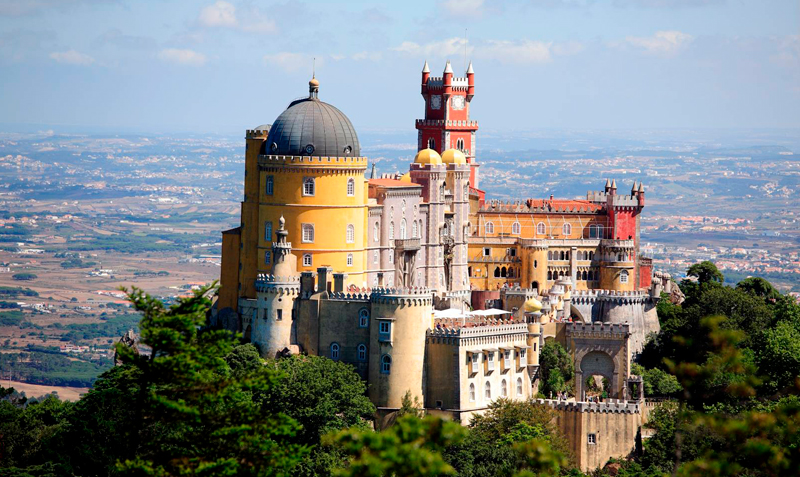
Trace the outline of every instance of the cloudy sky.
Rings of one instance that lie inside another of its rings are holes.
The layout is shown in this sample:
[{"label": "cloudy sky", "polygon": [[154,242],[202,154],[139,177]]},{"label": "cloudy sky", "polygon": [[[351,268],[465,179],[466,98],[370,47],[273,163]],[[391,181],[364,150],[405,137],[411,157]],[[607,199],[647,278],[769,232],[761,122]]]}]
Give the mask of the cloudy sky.
[{"label": "cloudy sky", "polygon": [[293,98],[305,95],[314,57],[321,98],[344,110],[359,130],[382,131],[413,130],[413,119],[420,116],[419,73],[426,58],[437,75],[449,57],[457,74],[463,73],[465,50],[476,71],[477,89],[471,112],[484,128],[530,130],[540,128],[601,129],[605,128],[800,127],[800,0],[397,0],[389,2],[267,1],[0,0],[0,130],[17,125],[44,125],[82,129],[115,128],[126,131],[240,134],[245,128],[271,122]]}]

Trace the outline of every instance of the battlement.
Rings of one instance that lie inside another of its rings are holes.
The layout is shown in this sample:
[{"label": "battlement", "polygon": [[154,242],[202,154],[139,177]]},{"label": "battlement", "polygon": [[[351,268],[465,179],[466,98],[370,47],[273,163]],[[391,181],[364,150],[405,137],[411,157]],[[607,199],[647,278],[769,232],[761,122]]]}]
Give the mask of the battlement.
[{"label": "battlement", "polygon": [[255,287],[258,292],[280,292],[299,291],[300,281],[300,277],[296,276],[292,276],[282,277],[269,274],[259,274],[255,281]]},{"label": "battlement", "polygon": [[356,301],[369,302],[370,298],[370,294],[367,292],[355,292],[351,293],[347,292],[333,292],[329,294],[329,300],[352,301]]},{"label": "battlement", "polygon": [[572,290],[571,297],[573,304],[590,304],[599,301],[609,302],[617,304],[626,304],[643,303],[651,299],[648,293],[640,291],[627,291],[605,290],[594,289],[592,290]]},{"label": "battlement", "polygon": [[637,196],[631,195],[614,195],[612,201],[612,206],[617,207],[639,207],[639,200]]},{"label": "battlement", "polygon": [[[500,334],[519,333],[528,333],[528,328],[527,323],[503,320],[489,320],[479,323],[471,323],[467,322],[461,325],[457,324],[458,319],[437,319],[434,328],[426,330],[427,336],[436,338],[455,337],[478,337],[491,336]],[[447,322],[455,322],[450,324]]]},{"label": "battlement", "polygon": [[600,242],[600,246],[605,248],[618,249],[633,249],[635,245],[634,244],[634,240],[622,239],[602,239]]},{"label": "battlement", "polygon": [[261,139],[265,139],[268,137],[269,129],[272,125],[265,125],[267,129],[250,129],[246,130],[246,139],[254,139],[258,138]]},{"label": "battlement", "polygon": [[478,121],[470,120],[451,120],[417,119],[415,123],[417,128],[426,126],[435,127],[445,126],[454,129],[463,128],[471,130],[478,128]]},{"label": "battlement", "polygon": [[604,210],[604,206],[588,201],[552,199],[540,199],[539,200],[529,199],[525,201],[509,201],[491,200],[486,202],[480,207],[479,212],[487,212],[528,213],[532,212],[553,213],[591,214],[596,215]]},{"label": "battlement", "polygon": [[639,402],[634,402],[612,399],[602,402],[578,402],[557,400],[545,399],[536,399],[535,402],[539,404],[545,404],[558,411],[577,412],[613,413],[638,414],[642,411]]},{"label": "battlement", "polygon": [[294,166],[317,167],[330,167],[353,168],[351,167],[363,168],[367,167],[368,157],[358,157],[296,156],[274,155],[264,155],[262,154],[258,156],[258,161],[260,166]]},{"label": "battlement", "polygon": [[426,305],[432,305],[433,301],[433,293],[430,289],[421,287],[399,288],[393,288],[377,287],[372,289],[369,297],[371,302],[376,303],[392,304],[415,305],[419,306]]},{"label": "battlement", "polygon": [[566,332],[568,336],[579,338],[605,338],[624,339],[630,336],[630,324],[626,323],[605,323],[595,322],[591,323],[571,322],[566,323]]}]

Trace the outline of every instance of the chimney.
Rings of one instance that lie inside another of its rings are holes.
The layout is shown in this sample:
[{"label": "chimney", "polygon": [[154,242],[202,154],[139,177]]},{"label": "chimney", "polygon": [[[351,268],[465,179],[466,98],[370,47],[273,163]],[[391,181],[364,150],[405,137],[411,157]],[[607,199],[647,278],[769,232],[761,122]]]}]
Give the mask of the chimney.
[{"label": "chimney", "polygon": [[346,279],[348,275],[345,273],[333,273],[333,291],[338,293],[344,292],[345,288],[344,286]]},{"label": "chimney", "polygon": [[328,266],[317,267],[318,284],[317,282],[317,293],[322,292],[329,291],[330,280],[332,272],[332,267]]}]

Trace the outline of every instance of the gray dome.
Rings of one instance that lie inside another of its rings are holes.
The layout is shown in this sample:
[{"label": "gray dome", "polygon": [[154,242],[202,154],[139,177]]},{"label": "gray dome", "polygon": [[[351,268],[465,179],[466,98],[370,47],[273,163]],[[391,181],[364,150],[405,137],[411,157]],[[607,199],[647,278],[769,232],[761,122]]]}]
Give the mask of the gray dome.
[{"label": "gray dome", "polygon": [[269,134],[264,146],[263,154],[280,155],[344,157],[360,157],[360,145],[354,127],[348,118],[337,108],[314,97],[310,97],[292,102],[289,106],[274,122],[269,130]]}]

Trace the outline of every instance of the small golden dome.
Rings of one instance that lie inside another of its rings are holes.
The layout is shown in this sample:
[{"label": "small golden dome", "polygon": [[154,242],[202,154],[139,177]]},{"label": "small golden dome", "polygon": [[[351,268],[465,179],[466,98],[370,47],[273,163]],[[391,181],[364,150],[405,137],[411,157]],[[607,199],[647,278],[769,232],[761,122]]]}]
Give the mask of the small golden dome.
[{"label": "small golden dome", "polygon": [[416,156],[414,162],[418,164],[442,165],[442,158],[435,150],[428,148],[429,149],[424,149],[418,152]]},{"label": "small golden dome", "polygon": [[319,82],[314,76],[309,82],[309,86],[313,86],[318,87],[320,83]]},{"label": "small golden dome", "polygon": [[401,182],[411,183],[411,178],[410,173],[406,173],[402,175],[400,179]]},{"label": "small golden dome", "polygon": [[534,298],[530,298],[524,303],[523,308],[525,312],[532,313],[539,312],[542,308],[541,302]]},{"label": "small golden dome", "polygon": [[441,157],[444,164],[465,164],[467,163],[465,155],[460,150],[456,149],[448,149],[442,153]]}]

